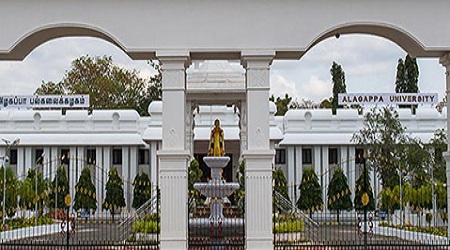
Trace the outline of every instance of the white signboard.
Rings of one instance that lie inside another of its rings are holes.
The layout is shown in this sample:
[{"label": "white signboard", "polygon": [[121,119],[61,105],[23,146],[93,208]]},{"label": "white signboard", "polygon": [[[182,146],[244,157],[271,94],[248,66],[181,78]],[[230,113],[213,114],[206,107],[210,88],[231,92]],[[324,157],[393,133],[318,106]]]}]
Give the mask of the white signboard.
[{"label": "white signboard", "polygon": [[369,104],[400,105],[411,105],[434,104],[438,103],[438,93],[343,93],[338,95],[338,105],[360,105]]},{"label": "white signboard", "polygon": [[34,108],[89,108],[89,95],[46,95],[20,96],[16,95],[14,96],[0,96],[0,109],[13,108],[27,109]]}]

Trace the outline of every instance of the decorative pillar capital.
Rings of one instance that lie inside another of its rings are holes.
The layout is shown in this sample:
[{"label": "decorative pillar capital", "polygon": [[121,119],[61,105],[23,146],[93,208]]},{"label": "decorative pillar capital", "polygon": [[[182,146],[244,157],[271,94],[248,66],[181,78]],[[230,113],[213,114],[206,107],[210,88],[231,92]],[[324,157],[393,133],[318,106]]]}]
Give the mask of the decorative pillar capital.
[{"label": "decorative pillar capital", "polygon": [[244,51],[242,52],[241,53],[241,63],[244,68],[249,69],[269,69],[272,63],[275,56],[275,51]]},{"label": "decorative pillar capital", "polygon": [[448,75],[450,71],[450,52],[448,52],[446,53],[441,56],[440,56],[439,60],[440,64],[444,66],[446,69],[446,74]]},{"label": "decorative pillar capital", "polygon": [[160,60],[162,64],[162,68],[167,70],[172,69],[187,69],[191,63],[190,56],[190,52],[188,51],[157,51],[156,53],[156,57]]}]

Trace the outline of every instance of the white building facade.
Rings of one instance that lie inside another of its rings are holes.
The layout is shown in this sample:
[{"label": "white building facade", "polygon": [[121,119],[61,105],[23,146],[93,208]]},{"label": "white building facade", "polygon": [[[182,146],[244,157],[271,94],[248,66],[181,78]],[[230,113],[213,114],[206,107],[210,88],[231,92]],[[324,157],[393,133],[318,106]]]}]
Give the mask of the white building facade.
[{"label": "white building facade", "polygon": [[[135,110],[95,110],[90,114],[85,110],[67,110],[65,114],[57,110],[0,110],[0,138],[12,140],[20,138],[20,145],[10,151],[10,164],[19,179],[24,179],[28,170],[37,166],[45,178],[53,180],[58,166],[63,165],[69,168],[71,196],[74,197],[74,188],[83,168],[87,166],[91,168],[92,178],[97,187],[98,208],[105,196],[104,186],[110,169],[116,168],[124,181],[127,209],[131,211],[133,180],[138,173],[143,172],[148,174],[152,184],[158,184],[160,174],[158,153],[162,146],[162,102],[157,101],[150,104],[148,108],[148,116],[140,116]],[[298,199],[298,188],[304,168],[311,167],[316,171],[322,187],[327,187],[336,166],[341,166],[348,179],[353,201],[355,183],[361,172],[361,167],[355,155],[362,154],[363,149],[351,141],[352,136],[363,127],[364,113],[360,113],[356,110],[340,109],[335,116],[328,109],[304,110],[290,110],[283,116],[275,116],[276,105],[270,102],[270,149],[277,149],[272,165],[283,170],[289,185],[289,195],[294,202]],[[231,158],[229,165],[224,170],[224,177],[229,181],[235,181],[236,171],[242,158],[242,137],[241,111],[237,105],[207,106],[198,105],[194,107],[193,134],[186,132],[191,157],[198,159],[203,170],[208,170],[202,163],[202,156],[206,155],[210,133],[215,119],[219,119],[225,132],[226,152]],[[191,95],[201,96],[204,86],[212,87],[222,85],[228,86],[232,89],[238,89],[245,84],[245,72],[237,65],[230,64],[226,61],[206,61],[202,64],[196,63],[188,72],[187,83],[190,87]],[[440,113],[432,107],[419,107],[414,115],[409,109],[398,109],[401,122],[411,136],[420,138],[424,143],[428,143],[437,129],[446,129],[447,111]],[[382,187],[375,173],[371,171],[371,180],[372,190],[378,195]],[[0,144],[0,155],[5,155],[5,146]],[[323,188],[323,198],[326,199],[326,188]]]}]

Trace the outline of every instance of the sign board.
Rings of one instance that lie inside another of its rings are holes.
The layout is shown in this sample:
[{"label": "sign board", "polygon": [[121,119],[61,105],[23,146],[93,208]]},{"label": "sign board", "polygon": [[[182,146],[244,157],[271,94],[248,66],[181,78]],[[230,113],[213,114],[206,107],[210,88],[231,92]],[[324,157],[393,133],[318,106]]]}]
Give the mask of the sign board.
[{"label": "sign board", "polygon": [[89,95],[38,95],[26,96],[12,95],[10,96],[0,96],[0,109],[13,108],[25,109],[38,108],[89,108]]},{"label": "sign board", "polygon": [[385,211],[377,211],[376,214],[376,216],[382,218],[386,218],[387,216],[387,212]]},{"label": "sign board", "polygon": [[378,105],[376,104],[387,105],[413,105],[434,104],[438,103],[438,93],[339,93],[338,96],[338,105],[358,105],[371,104]]}]

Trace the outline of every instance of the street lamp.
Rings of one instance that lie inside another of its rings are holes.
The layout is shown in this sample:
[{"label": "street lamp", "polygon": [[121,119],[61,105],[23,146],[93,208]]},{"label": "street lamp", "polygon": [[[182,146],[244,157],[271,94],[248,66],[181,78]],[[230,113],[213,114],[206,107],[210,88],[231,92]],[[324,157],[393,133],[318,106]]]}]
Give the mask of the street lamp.
[{"label": "street lamp", "polygon": [[[2,140],[6,145],[6,149],[5,156],[1,158],[3,158],[4,162],[9,164],[9,156],[10,150],[11,148],[16,146],[19,145],[20,141],[20,139],[16,138],[15,140],[11,142],[10,140],[2,138]],[[4,167],[3,186],[3,200],[2,223],[2,227],[4,227],[5,223],[5,215],[6,195],[6,163]]]}]

